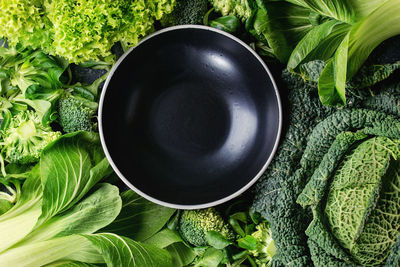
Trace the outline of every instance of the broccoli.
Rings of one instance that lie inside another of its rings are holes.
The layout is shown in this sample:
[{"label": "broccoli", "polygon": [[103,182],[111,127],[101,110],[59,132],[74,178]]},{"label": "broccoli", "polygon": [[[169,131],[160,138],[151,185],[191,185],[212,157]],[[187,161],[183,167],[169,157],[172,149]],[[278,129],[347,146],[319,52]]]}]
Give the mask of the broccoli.
[{"label": "broccoli", "polygon": [[62,95],[58,101],[57,110],[59,116],[58,121],[64,132],[68,133],[78,131],[93,131],[95,127],[95,123],[93,122],[93,118],[96,112],[98,107],[97,103],[78,96],[76,96],[68,92]]},{"label": "broccoli", "polygon": [[1,156],[7,161],[11,163],[16,163],[25,164],[37,162],[43,149],[50,143],[58,138],[62,134],[59,132],[54,132],[50,126],[42,124],[42,117],[32,110],[27,110],[22,112],[21,112],[12,117],[9,123],[1,132],[2,137],[1,148]]},{"label": "broccoli", "polygon": [[276,253],[277,249],[274,244],[274,240],[272,238],[272,234],[269,223],[265,221],[256,226],[256,231],[252,235],[257,241],[257,249],[248,251],[255,259],[257,266],[263,267],[270,266],[272,259]]},{"label": "broccoli", "polygon": [[201,24],[204,16],[207,11],[207,7],[208,3],[207,0],[178,0],[174,9],[172,13],[166,15],[162,18],[161,22],[164,27],[177,25],[192,24]]},{"label": "broccoli", "polygon": [[190,243],[196,246],[204,246],[208,245],[207,241],[205,236],[208,231],[216,231],[222,234],[226,238],[230,240],[234,240],[234,235],[229,225],[224,220],[218,211],[213,208],[207,208],[209,209],[193,210],[186,210],[183,212],[179,222],[178,229],[184,239]]},{"label": "broccoli", "polygon": [[251,4],[249,0],[210,0],[210,2],[215,9],[216,11],[220,12],[223,16],[230,15],[236,16],[238,18],[243,22],[247,20],[251,15],[252,11],[251,6]]}]

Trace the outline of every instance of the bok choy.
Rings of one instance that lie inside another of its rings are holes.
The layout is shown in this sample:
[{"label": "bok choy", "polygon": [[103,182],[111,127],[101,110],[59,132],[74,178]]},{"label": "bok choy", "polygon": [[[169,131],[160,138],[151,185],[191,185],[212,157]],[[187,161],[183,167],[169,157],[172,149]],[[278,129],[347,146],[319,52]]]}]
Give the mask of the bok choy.
[{"label": "bok choy", "polygon": [[[146,239],[157,233],[173,214],[175,210],[157,206],[158,211],[156,219],[150,220],[149,216],[141,214],[143,208],[152,211],[153,204],[143,200],[132,192],[121,198],[118,187],[107,183],[97,183],[112,173],[111,169],[100,145],[98,134],[86,132],[76,132],[62,136],[45,148],[38,164],[23,175],[27,177],[21,189],[22,193],[14,206],[6,212],[0,216],[0,234],[3,238],[0,244],[0,266],[40,266],[50,264],[57,266],[60,262],[64,264],[92,264],[106,264],[110,266],[172,266],[172,260],[171,255],[168,251],[149,244],[140,243],[129,238],[120,236],[112,232],[115,226],[119,226],[119,233],[129,233],[122,231],[123,222],[135,217],[135,235],[131,236],[136,239]],[[129,212],[124,212],[126,204],[130,207],[131,202],[140,203],[136,208],[129,208]],[[98,231],[111,224],[106,233]],[[144,221],[146,225],[140,223]]]}]

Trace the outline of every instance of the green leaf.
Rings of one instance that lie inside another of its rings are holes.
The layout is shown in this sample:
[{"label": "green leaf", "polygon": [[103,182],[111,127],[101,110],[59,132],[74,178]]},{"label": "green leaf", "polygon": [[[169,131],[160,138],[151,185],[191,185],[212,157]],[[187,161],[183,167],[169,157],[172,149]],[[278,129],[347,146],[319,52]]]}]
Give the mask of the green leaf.
[{"label": "green leaf", "polygon": [[355,16],[354,11],[351,4],[349,0],[288,0],[288,2],[302,6],[308,8],[321,15],[333,18],[340,21],[348,23],[354,23],[356,19]]},{"label": "green leaf", "polygon": [[239,29],[240,25],[240,21],[237,17],[229,15],[228,16],[220,17],[211,21],[210,20],[209,26],[225,31],[229,33],[234,33]]},{"label": "green leaf", "polygon": [[[23,193],[20,198],[14,206],[0,217],[0,236],[6,236],[8,237],[0,242],[0,253],[21,240],[28,234],[30,233],[36,224],[38,219],[41,214],[41,202],[42,190],[40,177],[38,172],[38,168],[32,168],[31,175],[25,182],[22,188]],[[17,230],[9,230],[11,229],[19,229]]]},{"label": "green leaf", "polygon": [[69,261],[61,260],[63,261],[59,261],[49,264],[45,265],[45,267],[93,267],[98,266],[94,264],[90,264],[76,261]]},{"label": "green leaf", "polygon": [[[76,235],[68,236],[26,245],[10,249],[0,254],[0,261],[3,266],[41,266],[63,259],[69,260],[75,257],[71,256],[75,253],[83,254],[84,251],[89,251],[93,249],[93,245],[89,240],[82,236]],[[87,263],[99,263],[103,262],[103,256],[96,252],[96,254],[91,254],[91,256],[84,259]]]},{"label": "green leaf", "polygon": [[222,250],[220,250],[213,248],[208,248],[204,253],[200,259],[196,262],[194,266],[197,267],[205,267],[203,266],[212,267],[216,267],[220,264],[224,257],[224,254]]},{"label": "green leaf", "polygon": [[179,242],[181,243],[174,243],[166,247],[166,249],[170,254],[172,258],[172,263],[174,267],[182,266],[186,266],[193,262],[194,258],[195,259],[196,255],[193,250],[193,249],[184,244],[185,243]]},{"label": "green leaf", "polygon": [[183,240],[179,234],[175,231],[166,228],[151,237],[145,241],[143,241],[147,244],[150,244],[156,246],[160,248],[164,248],[174,243],[181,242],[183,242]]},{"label": "green leaf", "polygon": [[345,105],[346,101],[345,89],[346,85],[347,63],[348,57],[349,33],[342,42],[337,50],[333,59],[329,61],[324,69],[321,74],[318,81],[318,91],[321,102],[325,105]]},{"label": "green leaf", "polygon": [[131,266],[144,266],[148,267],[173,266],[170,254],[164,250],[148,244],[143,244],[124,237],[119,236],[111,233],[100,233],[102,234],[82,235],[89,240],[92,244],[104,258],[104,260],[109,267],[118,266],[130,267]]},{"label": "green leaf", "polygon": [[246,235],[246,236],[242,238],[237,240],[239,248],[240,247],[249,250],[255,250],[257,247],[257,239],[254,237],[250,235]]},{"label": "green leaf", "polygon": [[310,9],[306,8],[283,1],[273,2],[269,2],[265,4],[260,0],[257,3],[259,7],[254,16],[252,25],[248,26],[250,33],[261,41],[266,42],[271,49],[273,53],[281,62],[286,63],[288,60],[292,51],[297,44],[312,27],[309,19]]},{"label": "green leaf", "polygon": [[225,238],[222,234],[216,231],[208,231],[205,236],[206,239],[208,244],[213,247],[217,249],[223,249],[233,243],[231,242]]},{"label": "green leaf", "polygon": [[75,234],[90,234],[95,232],[112,222],[118,215],[121,209],[122,202],[119,195],[119,191],[117,187],[109,184],[100,184],[94,192],[65,212],[53,217],[43,224],[38,227],[19,243],[18,246],[35,242],[48,240],[54,237],[60,237]]},{"label": "green leaf", "polygon": [[123,204],[121,212],[113,223],[106,227],[103,231],[111,232],[131,238],[138,241],[143,241],[155,234],[167,223],[175,211],[175,209],[167,208],[151,202],[143,198],[133,191],[129,190],[122,193],[121,196]]},{"label": "green leaf", "polygon": [[[333,33],[334,28],[343,23],[333,20],[329,20],[320,25],[313,27],[304,37],[297,45],[291,54],[287,66],[288,68],[293,69],[297,68],[299,64],[303,63],[304,59],[306,59],[309,54],[320,45],[320,43],[328,37]],[[329,46],[324,47],[326,50]],[[336,49],[336,47],[333,48]]]},{"label": "green leaf", "polygon": [[56,215],[69,209],[81,199],[92,187],[104,177],[110,174],[111,170],[101,149],[99,138],[97,134],[86,132],[76,132],[78,133],[67,134],[61,137],[56,141],[47,146],[42,155],[40,162],[41,177],[44,190],[43,195],[42,211],[41,220],[45,221]]},{"label": "green leaf", "polygon": [[173,266],[185,266],[192,262],[196,256],[196,254],[192,248],[183,241],[181,237],[177,232],[170,229],[166,228],[154,235],[150,238],[145,241],[146,244],[150,244],[160,248],[164,248],[171,254],[172,258]]},{"label": "green leaf", "polygon": [[0,199],[0,216],[9,210],[13,207],[13,204],[9,201],[4,199]]}]

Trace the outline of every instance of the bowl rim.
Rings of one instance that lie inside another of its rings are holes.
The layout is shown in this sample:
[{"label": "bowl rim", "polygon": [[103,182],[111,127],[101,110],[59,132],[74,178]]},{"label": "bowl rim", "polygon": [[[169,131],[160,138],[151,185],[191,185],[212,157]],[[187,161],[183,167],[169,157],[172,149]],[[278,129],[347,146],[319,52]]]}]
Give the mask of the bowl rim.
[{"label": "bowl rim", "polygon": [[[118,176],[129,188],[137,193],[144,198],[154,203],[170,208],[191,210],[194,209],[200,209],[212,207],[226,202],[240,195],[250,188],[263,174],[271,162],[278,148],[282,130],[282,120],[283,118],[281,101],[278,88],[274,79],[268,67],[259,55],[247,44],[238,38],[224,31],[207,26],[199,25],[178,25],[159,30],[145,37],[135,46],[131,48],[122,55],[112,67],[103,86],[100,98],[98,110],[98,125],[101,144],[107,159]],[[170,31],[181,30],[183,29],[198,29],[211,31],[226,36],[239,44],[248,50],[260,63],[267,73],[272,83],[278,105],[278,130],[273,148],[263,166],[255,176],[244,186],[235,192],[227,196],[210,202],[199,204],[189,205],[177,204],[171,203],[157,199],[149,195],[132,185],[119,170],[113,160],[109,152],[104,138],[102,117],[104,100],[107,89],[114,73],[125,58],[137,47],[156,36]]]}]

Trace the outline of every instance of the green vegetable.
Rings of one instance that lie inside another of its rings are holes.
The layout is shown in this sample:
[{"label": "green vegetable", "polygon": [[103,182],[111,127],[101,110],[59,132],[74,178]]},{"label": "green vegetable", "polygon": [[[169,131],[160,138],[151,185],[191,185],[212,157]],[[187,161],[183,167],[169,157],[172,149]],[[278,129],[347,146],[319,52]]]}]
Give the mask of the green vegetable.
[{"label": "green vegetable", "polygon": [[74,96],[74,95],[66,93],[59,99],[57,105],[58,121],[65,133],[69,133],[77,131],[93,131],[95,128],[95,123],[92,121],[97,111],[97,103],[92,101],[87,100],[83,98]]},{"label": "green vegetable", "polygon": [[219,232],[223,236],[229,240],[231,240],[234,236],[229,224],[227,224],[221,216],[218,211],[213,208],[207,208],[209,209],[195,210],[185,210],[182,214],[179,223],[179,231],[184,239],[190,243],[196,246],[203,246],[208,245],[206,238],[206,233],[210,231],[214,231]]},{"label": "green vegetable", "polygon": [[[364,265],[372,265],[382,264],[385,260],[400,232],[395,230],[400,222],[397,218],[400,213],[400,206],[396,204],[400,194],[397,189],[400,184],[400,163],[396,161],[400,154],[400,140],[393,140],[383,137],[374,137],[357,146],[339,166],[332,180],[327,197],[325,212],[332,232],[342,246],[347,249],[357,262]],[[378,228],[380,236],[374,236]]]},{"label": "green vegetable", "polygon": [[[271,229],[278,252],[273,259],[273,264],[282,264],[289,266],[312,266],[312,264],[329,266],[335,259],[324,250],[311,244],[315,243],[306,236],[305,231],[312,217],[311,213],[308,209],[303,210],[295,202],[305,187],[308,178],[319,182],[314,185],[323,187],[324,178],[331,165],[330,161],[323,161],[326,163],[319,163],[330,148],[338,154],[330,154],[329,159],[334,155],[340,159],[343,154],[353,143],[349,138],[349,134],[343,133],[343,140],[336,136],[342,132],[348,131],[348,124],[353,118],[360,122],[365,118],[371,118],[367,110],[360,112],[352,113],[347,110],[341,111],[320,126],[317,134],[310,139],[308,137],[318,123],[335,113],[335,108],[324,106],[320,103],[315,82],[324,66],[321,62],[315,61],[301,66],[302,73],[298,75],[284,70],[283,79],[288,87],[289,108],[288,127],[272,163],[256,185],[256,191],[253,208],[261,213],[271,224]],[[363,67],[364,71],[354,77],[346,90],[347,98],[347,104],[349,108],[361,107],[394,115],[400,117],[400,111],[398,107],[400,91],[398,84],[388,81],[374,86],[374,90],[361,90],[355,89],[360,85],[366,85],[370,86],[385,79],[393,73],[397,63],[382,66],[374,65],[367,65]],[[390,125],[395,125],[391,122],[379,123],[384,117],[375,116],[376,127],[366,129],[364,134],[382,135],[383,129]],[[300,172],[294,173],[301,167],[300,163],[307,167],[306,176]],[[320,194],[313,194],[309,199],[319,198]],[[321,257],[311,257],[310,252]],[[363,139],[362,133],[359,133],[359,140]],[[307,157],[303,154],[309,144],[307,151]],[[312,150],[311,144],[308,140],[313,140]],[[318,150],[322,146],[325,150]],[[358,142],[356,137],[353,141]],[[333,145],[336,139],[337,144]]]},{"label": "green vegetable", "polygon": [[164,27],[177,25],[194,24],[202,24],[203,18],[207,11],[208,5],[208,0],[190,0],[192,1],[184,0],[178,0],[172,12],[163,16],[161,22]]},{"label": "green vegetable", "polygon": [[[112,171],[103,153],[97,133],[77,132],[70,134],[64,135],[45,148],[40,159],[40,163],[30,170],[24,183],[21,196],[15,205],[0,217],[0,235],[9,237],[0,243],[0,262],[6,266],[12,265],[23,266],[39,266],[50,264],[56,265],[63,261],[67,264],[96,264],[101,263],[110,266],[135,266],[139,264],[143,266],[172,266],[172,259],[168,251],[149,244],[145,244],[111,233],[99,233],[98,231],[108,225],[116,219],[127,220],[126,214],[118,216],[121,210],[122,203],[118,188],[109,184],[97,184],[100,180],[109,175]],[[154,235],[158,228],[158,220],[155,216],[153,220],[146,220],[151,230],[147,235]]]},{"label": "green vegetable", "polygon": [[210,0],[211,5],[215,8],[215,11],[219,12],[224,16],[230,15],[234,16],[238,18],[243,22],[248,19],[251,15],[252,11],[251,6],[251,1],[247,0]]},{"label": "green vegetable", "polygon": [[240,22],[238,18],[234,16],[229,16],[220,17],[213,20],[209,22],[209,25],[212,27],[231,33],[235,33],[238,29],[240,26]]},{"label": "green vegetable", "polygon": [[74,1],[70,0],[54,1],[49,0],[43,1],[23,0],[25,1],[5,0],[0,2],[0,9],[2,10],[1,23],[7,26],[0,28],[0,36],[6,38],[11,46],[19,44],[25,47],[40,48],[47,54],[60,56],[72,63],[79,63],[91,60],[113,62],[115,57],[111,52],[111,47],[117,42],[121,42],[124,49],[137,44],[139,40],[154,29],[153,24],[165,14],[171,12],[175,4],[174,0],[128,1],[104,1],[86,0]]},{"label": "green vegetable", "polygon": [[42,124],[42,119],[36,112],[28,110],[17,114],[16,116],[12,117],[7,127],[2,130],[1,154],[6,161],[12,163],[19,163],[23,164],[32,163],[39,161],[40,154],[47,145],[58,138],[61,134],[52,130],[50,126],[46,126]]},{"label": "green vegetable", "polygon": [[255,261],[257,265],[263,267],[270,266],[272,259],[275,255],[277,250],[274,244],[274,240],[272,239],[272,235],[269,224],[266,222],[262,222],[256,226],[256,230],[251,236],[257,241],[255,249],[250,250],[251,256],[255,257]]},{"label": "green vegetable", "polygon": [[47,55],[39,50],[35,51],[31,49],[25,49],[18,45],[17,48],[10,48],[0,47],[0,69],[3,75],[0,74],[1,94],[9,96],[12,92],[20,93],[30,99],[35,99],[25,93],[33,86],[38,88],[34,90],[41,91],[59,89],[62,85],[61,80],[61,76],[68,65],[63,61]]}]

